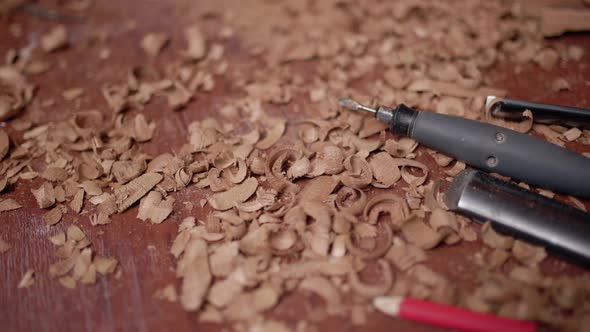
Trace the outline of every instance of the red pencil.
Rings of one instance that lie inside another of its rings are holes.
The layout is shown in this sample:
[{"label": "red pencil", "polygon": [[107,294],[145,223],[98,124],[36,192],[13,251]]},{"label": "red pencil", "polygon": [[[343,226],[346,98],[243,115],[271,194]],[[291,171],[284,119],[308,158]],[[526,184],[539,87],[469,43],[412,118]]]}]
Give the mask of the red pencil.
[{"label": "red pencil", "polygon": [[479,332],[532,332],[536,331],[536,326],[535,322],[529,321],[522,321],[503,318],[493,315],[476,312],[456,307],[426,301],[394,296],[384,296],[375,298],[373,303],[376,308],[387,315],[398,317],[462,331]]}]

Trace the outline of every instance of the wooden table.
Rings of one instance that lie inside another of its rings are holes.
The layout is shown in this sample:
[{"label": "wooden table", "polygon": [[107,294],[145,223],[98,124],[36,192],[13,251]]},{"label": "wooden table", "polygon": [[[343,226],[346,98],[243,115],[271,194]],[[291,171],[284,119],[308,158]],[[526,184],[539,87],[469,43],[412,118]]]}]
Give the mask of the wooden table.
[{"label": "wooden table", "polygon": [[[207,211],[196,208],[191,214],[182,209],[184,201],[198,202],[204,195],[204,191],[191,187],[176,194],[175,211],[169,219],[160,225],[145,224],[136,218],[137,207],[115,216],[110,226],[92,227],[87,216],[77,216],[70,211],[57,226],[48,228],[41,218],[43,211],[37,205],[29,189],[40,186],[42,179],[35,179],[29,183],[21,181],[1,198],[13,197],[25,208],[0,214],[0,234],[13,248],[0,256],[0,325],[4,331],[69,331],[78,330],[123,331],[199,331],[220,330],[218,326],[197,323],[196,315],[184,311],[179,304],[153,298],[154,292],[168,283],[177,282],[174,271],[175,261],[168,252],[180,221],[188,215],[205,216]],[[55,105],[42,109],[34,104],[21,117],[40,123],[67,118],[73,111],[92,109],[110,112],[99,91],[103,83],[124,80],[126,72],[136,64],[155,66],[174,58],[183,47],[182,29],[198,17],[200,5],[189,1],[97,1],[96,5],[79,20],[66,23],[71,39],[70,50],[43,56],[56,64],[50,72],[30,79],[38,86],[36,100],[56,99]],[[590,106],[587,78],[590,74],[590,36],[582,33],[547,41],[579,45],[586,51],[581,63],[557,67],[548,73],[533,65],[524,65],[519,75],[515,75],[512,66],[502,65],[490,75],[494,85],[506,89],[511,97],[579,106]],[[48,275],[48,266],[55,261],[54,248],[47,238],[74,223],[81,227],[92,242],[92,248],[98,254],[118,258],[122,273],[120,278],[99,276],[96,285],[66,289]],[[187,123],[213,114],[225,98],[235,93],[229,89],[229,84],[220,79],[213,92],[200,97],[181,112],[169,112],[161,99],[151,103],[143,111],[147,118],[157,119],[158,126],[152,141],[143,146],[152,155],[166,151],[178,150],[187,138]],[[469,286],[478,270],[469,253],[483,249],[479,242],[440,247],[429,253],[429,266],[461,285]],[[20,11],[0,23],[0,54],[4,55],[10,48],[22,48],[57,23],[28,15]],[[355,327],[346,320],[331,318],[319,324],[320,330],[360,331],[441,331],[424,325],[392,319],[379,314],[371,314],[367,326]],[[148,59],[138,44],[145,32],[166,31],[172,38],[172,43],[156,61]],[[301,303],[309,300],[297,293],[283,299],[272,315],[294,323],[302,317]],[[583,273],[580,269],[551,257],[542,263],[543,271],[551,275]],[[226,43],[226,51],[235,62],[248,61],[249,55],[240,45],[239,34]],[[106,35],[111,55],[107,60],[99,59],[100,48],[88,44],[89,37]],[[78,102],[66,102],[60,96],[61,91],[73,87],[84,87],[85,93]],[[36,270],[35,284],[27,289],[17,289],[16,285],[28,267]],[[564,77],[571,83],[571,91],[552,92],[549,86],[555,77]],[[22,37],[15,38],[7,28],[15,22],[22,27]],[[586,152],[590,151],[590,147],[572,143],[567,147]],[[206,24],[206,30],[216,29],[213,22]],[[294,106],[290,105],[280,110],[286,114]]]}]

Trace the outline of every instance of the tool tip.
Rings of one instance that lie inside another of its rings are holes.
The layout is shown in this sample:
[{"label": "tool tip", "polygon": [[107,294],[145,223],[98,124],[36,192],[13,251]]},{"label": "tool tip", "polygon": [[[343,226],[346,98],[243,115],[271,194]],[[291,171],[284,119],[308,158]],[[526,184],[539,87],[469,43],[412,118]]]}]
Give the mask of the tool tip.
[{"label": "tool tip", "polygon": [[361,104],[354,100],[347,98],[342,98],[338,100],[339,105],[349,110],[356,111],[362,111],[371,113],[375,114],[377,112],[376,110]]},{"label": "tool tip", "polygon": [[338,102],[340,106],[350,110],[357,110],[360,105],[359,103],[349,98],[342,98],[338,100]]}]

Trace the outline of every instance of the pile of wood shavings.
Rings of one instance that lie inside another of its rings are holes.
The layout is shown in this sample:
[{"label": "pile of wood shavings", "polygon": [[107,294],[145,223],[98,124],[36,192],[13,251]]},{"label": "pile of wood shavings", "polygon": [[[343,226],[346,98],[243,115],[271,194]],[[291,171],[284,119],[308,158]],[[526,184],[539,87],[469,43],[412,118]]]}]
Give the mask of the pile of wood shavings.
[{"label": "pile of wood shavings", "polygon": [[[101,91],[109,110],[78,112],[65,121],[39,124],[16,118],[0,131],[0,191],[9,193],[17,182],[43,179],[31,192],[49,226],[57,225],[70,210],[94,226],[109,224],[113,215],[138,207],[137,218],[158,225],[174,214],[175,192],[197,187],[208,195],[199,205],[210,212],[205,220],[184,218],[169,251],[177,260],[178,287],[169,285],[156,292],[156,297],[178,302],[187,311],[198,312],[200,321],[232,324],[236,330],[269,331],[290,330],[287,324],[264,317],[285,298],[296,291],[322,299],[304,327],[331,315],[350,318],[354,324],[364,325],[371,310],[371,298],[391,294],[427,299],[520,319],[534,319],[556,327],[576,329],[590,319],[585,304],[590,294],[586,278],[545,277],[537,266],[547,256],[544,250],[496,233],[487,223],[481,230],[481,240],[492,249],[474,256],[483,269],[475,289],[459,289],[454,280],[428,267],[429,250],[479,238],[469,220],[447,211],[440,198],[441,179],[434,175],[422,160],[432,157],[450,178],[465,168],[465,164],[429,150],[423,155],[414,140],[391,136],[379,121],[338,109],[335,99],[350,95],[362,101],[377,101],[387,105],[401,102],[423,109],[479,120],[485,95],[504,96],[505,92],[490,85],[485,74],[500,62],[532,63],[548,70],[562,61],[578,61],[580,48],[543,45],[545,28],[546,19],[517,5],[496,1],[462,4],[441,4],[418,1],[370,4],[327,1],[316,4],[295,3],[259,4],[275,15],[269,23],[253,26],[249,11],[227,18],[216,40],[194,24],[185,29],[186,46],[177,59],[165,64],[162,78],[136,67],[121,82],[104,82]],[[170,110],[183,111],[194,100],[214,89],[217,79],[231,82],[243,95],[219,109],[220,117],[205,117],[188,125],[186,142],[181,148],[152,156],[142,151],[142,143],[150,141],[158,124],[137,111],[155,99],[164,98]],[[122,273],[115,259],[95,256],[84,233],[75,225],[48,239],[59,248],[48,274],[68,288],[94,283],[97,274]],[[27,83],[26,75],[52,70],[34,58],[11,52],[0,72],[0,119],[10,119],[26,108],[33,98],[33,86]],[[232,70],[234,64],[224,56],[224,43],[241,27],[252,54],[268,65],[259,72]],[[530,116],[521,124],[506,124],[527,132],[534,129],[552,141],[589,143],[590,132],[534,125]],[[53,53],[67,52],[68,36],[65,26],[57,26],[41,38],[42,50]],[[157,31],[137,41],[150,58],[165,52],[171,38]],[[269,105],[289,105],[297,101],[306,106],[295,122],[268,111]],[[30,268],[17,287],[30,287],[42,273]],[[0,212],[22,208],[13,198],[0,198]],[[313,80],[296,72],[293,66],[303,63],[311,68]],[[379,78],[353,90],[354,83],[375,75]],[[0,239],[0,252],[9,252],[12,244]],[[75,89],[67,99],[77,99],[84,90]]]}]

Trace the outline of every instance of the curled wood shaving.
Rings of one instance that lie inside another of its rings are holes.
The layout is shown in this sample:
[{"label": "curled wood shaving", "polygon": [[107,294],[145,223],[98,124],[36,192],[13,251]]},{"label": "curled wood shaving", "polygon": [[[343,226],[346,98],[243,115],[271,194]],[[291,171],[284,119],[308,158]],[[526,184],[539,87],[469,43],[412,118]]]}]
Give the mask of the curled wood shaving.
[{"label": "curled wood shaving", "polygon": [[82,209],[83,205],[84,195],[85,191],[83,189],[79,189],[74,196],[69,205],[72,210],[77,213],[80,213]]},{"label": "curled wood shaving", "polygon": [[[429,169],[422,163],[414,160],[399,158],[395,160],[397,165],[401,167],[401,176],[404,180],[404,181],[412,186],[417,186],[423,184],[426,180],[428,173]],[[423,175],[419,177],[413,175],[409,173],[407,167],[419,168],[422,171]]]},{"label": "curled wood shaving", "polygon": [[401,228],[403,234],[406,239],[409,242],[423,249],[431,249],[437,246],[443,239],[446,234],[438,232],[431,228],[418,218],[414,217],[407,221]]},{"label": "curled wood shaving", "polygon": [[363,138],[369,137],[373,135],[381,132],[386,130],[388,127],[388,125],[380,121],[375,118],[364,118],[362,127],[358,133],[358,137]]},{"label": "curled wood shaving", "polygon": [[[33,96],[33,86],[28,83],[23,75],[14,67],[2,66],[0,69],[0,121],[4,121],[18,114],[31,100]],[[42,132],[46,127],[41,127]]]},{"label": "curled wood shaving", "polygon": [[65,26],[61,25],[58,25],[42,36],[40,41],[42,49],[46,52],[52,52],[62,48],[66,46],[68,42],[68,34]]},{"label": "curled wood shaving", "polygon": [[209,267],[209,263],[207,253],[207,242],[196,237],[193,237],[186,247],[182,260],[186,262],[182,275],[183,278],[181,288],[180,302],[183,308],[188,311],[197,311],[202,305],[212,279]]},{"label": "curled wood shaving", "polygon": [[73,289],[76,288],[76,279],[75,279],[70,276],[62,276],[64,277],[60,277],[58,280],[62,286],[69,289]]},{"label": "curled wood shaving", "polygon": [[244,285],[238,281],[237,274],[232,274],[231,276],[223,280],[218,281],[214,284],[212,286],[209,292],[207,299],[209,303],[218,308],[224,308],[235,298],[243,291]]},{"label": "curled wood shaving", "polygon": [[149,219],[151,223],[158,224],[162,222],[169,216],[173,209],[173,205],[175,200],[173,197],[169,196],[164,200],[161,193],[157,191],[152,191],[147,195],[141,199],[137,217],[144,221]]},{"label": "curled wood shaving", "polygon": [[25,273],[19,282],[18,286],[16,286],[20,289],[21,288],[27,288],[33,285],[34,283],[34,278],[35,274],[34,270],[29,268]]},{"label": "curled wood shaving", "polygon": [[90,196],[100,196],[100,199],[98,198],[92,198],[91,200],[92,202],[96,202],[97,200],[103,199],[108,197],[108,193],[105,197],[103,194],[102,188],[100,186],[96,181],[86,180],[87,181],[83,181],[81,185],[85,193],[89,195]]},{"label": "curled wood shaving", "polygon": [[409,217],[409,208],[403,199],[395,194],[383,193],[384,194],[377,195],[368,201],[363,211],[363,218],[372,224],[376,223],[381,213],[388,213],[390,216],[392,225],[399,226]]},{"label": "curled wood shaving", "polygon": [[111,171],[119,183],[123,184],[139,176],[145,170],[147,166],[144,162],[128,161],[115,161],[112,166]]},{"label": "curled wood shaving", "polygon": [[383,149],[393,157],[404,158],[414,151],[417,148],[418,144],[415,140],[408,138],[403,137],[397,141],[393,139],[388,139],[385,143]]},{"label": "curled wood shaving", "polygon": [[555,131],[548,126],[540,124],[535,124],[533,127],[534,131],[535,131],[542,134],[548,141],[552,143],[563,147],[565,146],[562,140],[561,139],[561,134]]},{"label": "curled wood shaving", "polygon": [[258,182],[256,178],[250,177],[240,184],[239,184],[224,192],[219,193],[215,194],[208,199],[209,204],[215,209],[220,210],[227,210],[246,200],[255,193],[258,186]]},{"label": "curled wood shaving", "polygon": [[353,155],[346,158],[344,162],[344,166],[346,170],[342,175],[341,180],[345,185],[354,188],[361,189],[367,186],[372,182],[373,176],[371,168],[369,164],[365,159],[355,155]]},{"label": "curled wood shaving", "polygon": [[224,316],[231,321],[236,320],[248,320],[254,318],[259,314],[275,306],[278,300],[278,294],[271,286],[261,286],[253,291],[242,293],[235,297],[223,312]]},{"label": "curled wood shaving", "polygon": [[116,200],[117,208],[119,213],[124,211],[145,195],[162,180],[163,176],[157,173],[150,173],[148,172],[138,177],[125,185],[114,190],[114,195]]},{"label": "curled wood shaving", "polygon": [[65,212],[65,208],[63,206],[59,205],[50,210],[44,214],[42,218],[46,223],[46,224],[51,226],[56,224],[60,222],[62,218],[63,213]]},{"label": "curled wood shaving", "polygon": [[525,110],[522,114],[522,121],[518,122],[514,121],[505,120],[501,118],[493,117],[491,110],[498,106],[498,104],[502,102],[502,98],[495,98],[486,106],[485,115],[485,119],[486,121],[495,125],[508,128],[522,133],[526,133],[530,131],[533,127],[533,113],[529,110]]},{"label": "curled wood shaving", "polygon": [[239,242],[234,241],[232,242],[227,242],[216,248],[209,258],[211,271],[211,274],[216,277],[225,277],[229,275],[235,268],[236,260],[239,250]]},{"label": "curled wood shaving", "polygon": [[154,297],[158,299],[165,300],[167,300],[171,302],[176,302],[178,297],[175,289],[174,284],[169,284],[159,289],[154,293]]},{"label": "curled wood shaving", "polygon": [[339,212],[335,214],[332,226],[333,229],[336,234],[341,234],[348,235],[352,226],[357,220],[355,216],[349,213],[345,212]]},{"label": "curled wood shaving", "polygon": [[242,159],[237,159],[237,165],[238,171],[235,173],[230,173],[229,178],[230,182],[235,183],[233,184],[240,183],[245,179],[248,174],[248,168],[245,161]]},{"label": "curled wood shaving", "polygon": [[337,209],[344,213],[348,213],[353,215],[357,215],[361,213],[366,205],[367,201],[366,193],[362,190],[344,186],[338,190],[334,203]]},{"label": "curled wood shaving", "polygon": [[355,272],[352,268],[349,274],[349,280],[351,288],[358,294],[367,297],[374,297],[386,294],[391,288],[393,284],[394,280],[394,274],[389,264],[386,260],[382,259],[377,261],[381,269],[382,281],[380,284],[372,284],[370,285],[362,282],[359,277],[357,272]]},{"label": "curled wood shaving", "polygon": [[325,145],[322,149],[318,154],[313,164],[313,168],[311,172],[314,176],[325,174],[331,175],[340,173],[343,169],[343,161],[345,157],[344,152],[338,147],[330,145]]},{"label": "curled wood shaving", "polygon": [[170,38],[166,34],[162,33],[149,33],[144,36],[141,41],[141,46],[145,52],[149,55],[153,57],[157,56],[168,42]]},{"label": "curled wood shaving", "polygon": [[433,153],[432,156],[434,159],[437,165],[441,167],[445,167],[449,165],[454,159],[455,158],[450,157],[440,153]]},{"label": "curled wood shaving", "polygon": [[457,160],[453,166],[453,167],[444,171],[447,175],[451,176],[455,176],[465,169],[466,165],[465,163]]},{"label": "curled wood shaving", "polygon": [[198,25],[192,25],[184,30],[184,34],[188,44],[187,48],[184,52],[185,56],[192,60],[198,60],[202,59],[205,55],[206,49],[206,39],[204,35]]},{"label": "curled wood shaving", "polygon": [[0,253],[4,253],[11,249],[12,246],[8,243],[2,239],[0,237]]},{"label": "curled wood shaving", "polygon": [[305,156],[297,160],[288,168],[287,173],[287,178],[290,179],[294,179],[299,178],[306,175],[307,174],[311,171],[311,165],[312,167],[310,160],[306,157]]},{"label": "curled wood shaving", "polygon": [[6,156],[9,150],[10,144],[10,140],[8,135],[4,130],[0,129],[0,162]]},{"label": "curled wood shaving", "polygon": [[22,206],[15,200],[11,198],[7,198],[7,199],[0,200],[0,213],[3,212],[14,210],[21,208]]},{"label": "curled wood shaving", "polygon": [[439,99],[436,108],[436,112],[439,113],[445,114],[462,117],[465,113],[465,109],[463,103],[459,98],[451,97],[443,97]]},{"label": "curled wood shaving", "polygon": [[293,230],[289,229],[285,229],[277,232],[271,233],[269,240],[269,244],[271,248],[277,251],[283,251],[288,250],[295,246],[298,240],[298,234]]},{"label": "curled wood shaving", "polygon": [[509,277],[514,280],[522,282],[528,284],[538,286],[543,286],[546,281],[544,277],[541,273],[538,268],[531,268],[527,267],[515,266],[509,273]]},{"label": "curled wood shaving", "polygon": [[79,255],[79,251],[74,250],[70,256],[51,265],[49,269],[50,276],[54,277],[58,277],[63,276],[70,272],[73,268],[76,262]]},{"label": "curled wood shaving", "polygon": [[570,84],[566,79],[562,78],[556,78],[551,84],[551,90],[555,92],[571,90],[571,88]]},{"label": "curled wood shaving", "polygon": [[299,192],[298,196],[300,200],[325,201],[328,197],[331,194],[338,184],[338,179],[334,177],[325,175],[326,176],[320,176],[316,178],[312,181],[306,184],[304,188]]},{"label": "curled wood shaving", "polygon": [[37,189],[31,189],[31,193],[32,192],[40,208],[47,208],[53,206],[55,203],[55,192],[53,187],[51,183],[45,182],[42,186]]},{"label": "curled wood shaving", "polygon": [[288,332],[292,330],[284,323],[279,321],[273,320],[266,320],[262,322],[258,322],[255,324],[250,328],[250,332]]},{"label": "curled wood shaving", "polygon": [[380,227],[383,231],[384,236],[379,246],[375,246],[372,251],[368,252],[365,250],[358,248],[353,242],[354,233],[349,233],[349,236],[345,238],[345,242],[347,250],[352,254],[357,257],[364,259],[374,259],[379,258],[385,255],[388,251],[392,243],[393,233],[389,224],[385,223],[380,223],[381,227]]},{"label": "curled wood shaving", "polygon": [[299,286],[299,290],[300,289],[312,292],[320,296],[324,301],[326,305],[327,309],[326,311],[330,314],[336,314],[342,310],[342,297],[339,291],[329,280],[324,277],[320,276],[311,276],[303,280]]},{"label": "curled wood shaving", "polygon": [[369,164],[372,170],[373,176],[376,180],[371,184],[378,188],[388,188],[395,184],[401,177],[401,173],[399,169],[395,160],[388,153],[382,152],[374,155],[370,158]]},{"label": "curled wood shaving", "polygon": [[511,249],[514,243],[514,239],[510,237],[501,235],[494,231],[492,227],[490,222],[486,222],[482,227],[480,232],[482,240],[485,244],[493,248],[499,248],[508,250]]},{"label": "curled wood shaving", "polygon": [[510,253],[503,249],[495,248],[487,257],[487,265],[488,263],[491,268],[498,268],[502,266],[508,259],[510,257]]},{"label": "curled wood shaving", "polygon": [[108,257],[96,257],[93,262],[94,268],[95,266],[96,271],[103,275],[105,275],[110,274],[114,272],[117,266],[118,262],[116,259]]},{"label": "curled wood shaving", "polygon": [[257,228],[248,232],[240,241],[240,250],[247,255],[255,255],[260,253],[268,248],[268,239],[272,229],[276,225],[268,224],[263,224]]},{"label": "curled wood shaving", "polygon": [[571,128],[562,134],[565,139],[569,142],[575,141],[577,139],[582,136],[582,132],[580,129],[576,128]]},{"label": "curled wood shaving", "polygon": [[542,260],[548,256],[544,248],[536,246],[534,246],[519,240],[515,240],[512,249],[512,253],[517,260],[523,264],[532,267],[538,265]]},{"label": "curled wood shaving", "polygon": [[148,122],[143,114],[139,114],[135,116],[131,130],[131,137],[135,139],[135,141],[140,142],[145,142],[151,140],[151,139],[156,128],[156,124],[153,122]]},{"label": "curled wood shaving", "polygon": [[392,245],[387,253],[385,257],[389,261],[400,270],[405,271],[413,266],[422,262],[426,261],[427,256],[424,250],[419,247],[412,244],[407,244],[400,239],[399,238],[395,238]]},{"label": "curled wood shaving", "polygon": [[275,119],[270,123],[272,123],[270,127],[267,131],[265,137],[256,144],[256,148],[263,150],[267,149],[273,146],[282,136],[285,130],[286,126],[286,119]]},{"label": "curled wood shaving", "polygon": [[62,182],[66,180],[68,176],[67,172],[65,169],[57,167],[47,167],[41,176],[48,181],[57,182],[57,181]]}]

